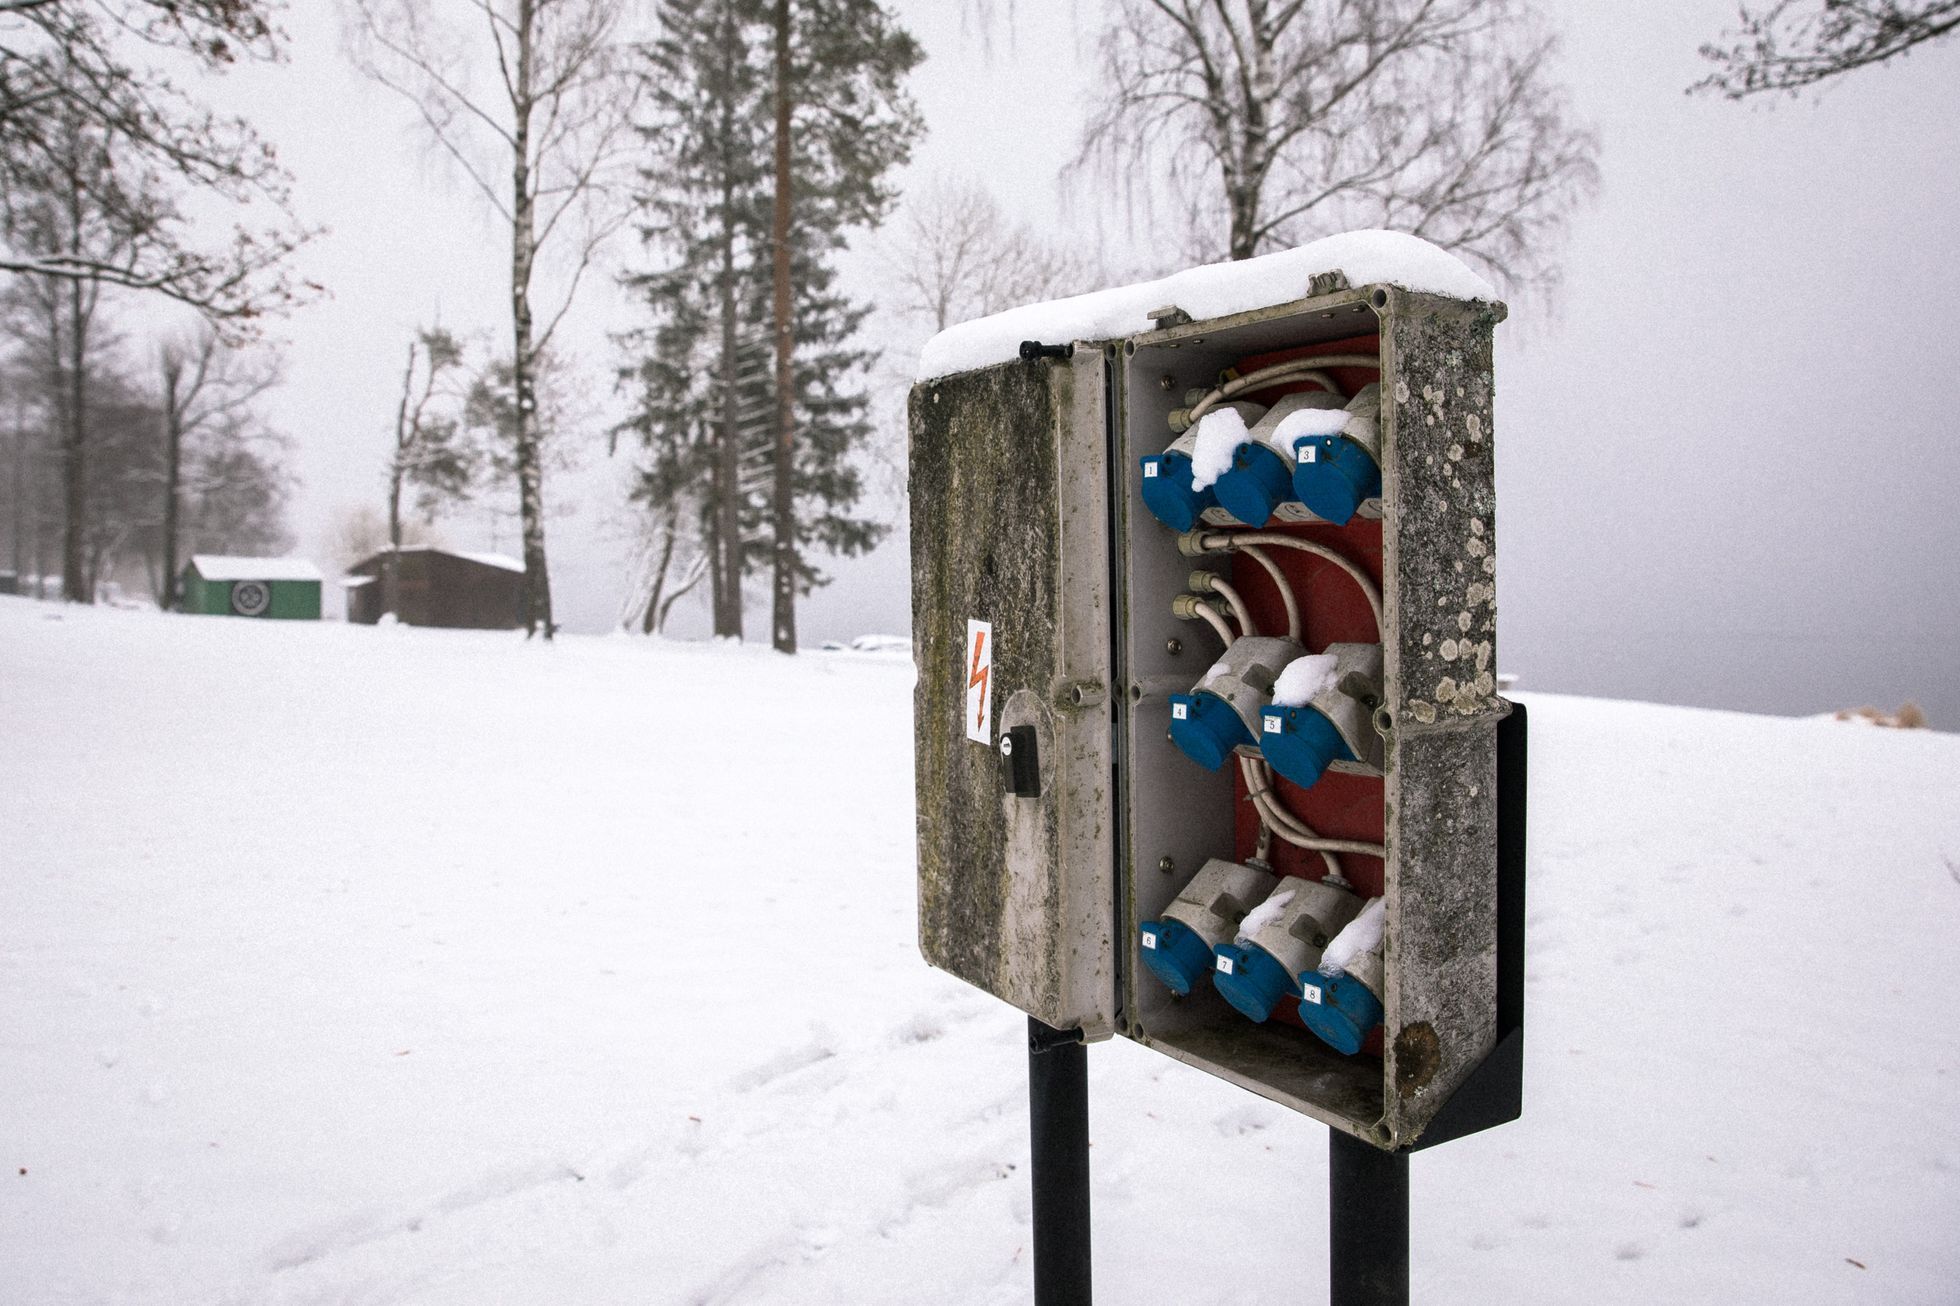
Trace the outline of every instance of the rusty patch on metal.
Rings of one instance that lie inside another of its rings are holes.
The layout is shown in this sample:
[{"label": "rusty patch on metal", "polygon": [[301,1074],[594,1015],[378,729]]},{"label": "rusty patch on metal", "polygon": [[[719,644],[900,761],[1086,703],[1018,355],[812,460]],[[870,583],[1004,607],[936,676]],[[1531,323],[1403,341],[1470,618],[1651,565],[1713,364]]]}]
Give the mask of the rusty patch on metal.
[{"label": "rusty patch on metal", "polygon": [[1404,1028],[1394,1042],[1397,1092],[1405,1099],[1414,1095],[1427,1085],[1441,1066],[1441,1046],[1435,1029],[1427,1022],[1417,1022]]}]

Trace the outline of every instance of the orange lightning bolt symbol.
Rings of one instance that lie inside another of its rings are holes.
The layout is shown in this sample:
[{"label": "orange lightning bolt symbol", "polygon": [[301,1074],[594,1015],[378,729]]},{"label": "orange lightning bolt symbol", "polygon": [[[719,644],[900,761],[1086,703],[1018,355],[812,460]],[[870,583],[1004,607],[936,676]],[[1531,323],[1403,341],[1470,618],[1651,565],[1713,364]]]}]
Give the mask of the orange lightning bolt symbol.
[{"label": "orange lightning bolt symbol", "polygon": [[986,630],[975,631],[972,661],[968,684],[969,689],[978,685],[981,691],[976,716],[975,726],[984,728],[987,696],[987,686],[991,668],[982,666],[982,654],[987,635]]}]

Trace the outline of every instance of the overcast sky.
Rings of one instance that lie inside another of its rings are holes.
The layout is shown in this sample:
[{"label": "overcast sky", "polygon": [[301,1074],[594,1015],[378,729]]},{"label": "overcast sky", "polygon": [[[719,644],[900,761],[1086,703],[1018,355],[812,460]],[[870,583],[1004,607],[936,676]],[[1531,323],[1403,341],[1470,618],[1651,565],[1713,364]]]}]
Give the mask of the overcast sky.
[{"label": "overcast sky", "polygon": [[[1602,131],[1602,194],[1574,226],[1555,303],[1518,304],[1499,336],[1501,662],[1531,687],[1789,712],[1917,697],[1945,728],[1960,726],[1960,529],[1950,502],[1960,478],[1960,425],[1950,384],[1960,353],[1960,42],[1934,48],[1806,97],[1745,106],[1681,93],[1703,71],[1694,49],[1734,18],[1732,0],[1545,5],[1565,39],[1562,66],[1578,112]],[[288,14],[292,62],[228,77],[223,100],[249,112],[296,172],[301,213],[332,231],[307,253],[305,271],[334,292],[287,323],[291,382],[279,401],[303,482],[295,514],[303,551],[326,560],[333,523],[356,503],[377,504],[402,352],[413,326],[430,318],[501,340],[507,331],[507,238],[419,134],[406,106],[355,73],[342,55],[333,5],[304,3]],[[1018,33],[983,44],[949,0],[895,5],[930,55],[912,83],[931,132],[909,176],[944,174],[981,181],[1018,211],[1086,243],[1096,237],[1080,206],[1063,206],[1056,181],[1074,147],[1100,4],[1018,5]],[[560,613],[576,628],[603,628],[617,616],[625,519],[617,481],[625,465],[594,439],[579,470],[552,483],[551,564]],[[804,640],[909,628],[903,535],[868,560],[837,566],[838,582],[803,608]],[[610,384],[609,331],[629,308],[602,283],[585,302],[573,343],[596,396]],[[448,526],[456,545],[513,547],[515,526],[479,515]]]}]

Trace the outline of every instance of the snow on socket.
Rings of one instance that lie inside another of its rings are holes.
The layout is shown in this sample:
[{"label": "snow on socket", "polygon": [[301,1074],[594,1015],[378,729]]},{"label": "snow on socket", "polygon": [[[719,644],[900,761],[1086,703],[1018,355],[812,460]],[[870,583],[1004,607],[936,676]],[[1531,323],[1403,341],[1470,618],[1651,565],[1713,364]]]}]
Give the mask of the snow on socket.
[{"label": "snow on socket", "polygon": [[1321,974],[1331,977],[1344,973],[1355,959],[1377,947],[1382,941],[1385,919],[1385,898],[1376,898],[1369,901],[1359,914],[1331,940],[1324,952],[1318,969]]},{"label": "snow on socket", "polygon": [[1192,484],[1194,489],[1203,490],[1209,488],[1232,467],[1234,455],[1239,445],[1249,440],[1249,432],[1244,416],[1232,406],[1207,411],[1197,424],[1192,460],[1193,464]]},{"label": "snow on socket", "polygon": [[1275,682],[1272,698],[1274,705],[1286,707],[1306,707],[1316,697],[1334,684],[1339,657],[1331,651],[1299,657],[1287,665]]}]

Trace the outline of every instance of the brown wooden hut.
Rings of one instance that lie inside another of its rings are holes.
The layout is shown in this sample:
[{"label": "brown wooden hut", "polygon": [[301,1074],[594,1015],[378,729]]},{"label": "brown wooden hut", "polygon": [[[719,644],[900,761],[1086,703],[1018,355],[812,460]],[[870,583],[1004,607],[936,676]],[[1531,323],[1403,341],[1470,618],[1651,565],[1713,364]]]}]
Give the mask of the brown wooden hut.
[{"label": "brown wooden hut", "polygon": [[453,551],[428,547],[406,547],[397,555],[386,549],[355,565],[345,578],[348,622],[376,625],[386,609],[386,564],[391,556],[397,557],[398,620],[410,625],[478,629],[511,629],[521,625],[521,589],[525,569],[520,561],[497,553]]}]

